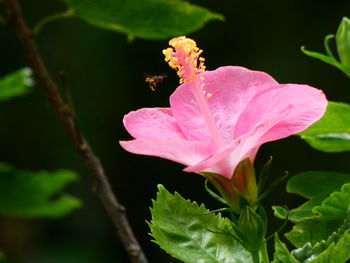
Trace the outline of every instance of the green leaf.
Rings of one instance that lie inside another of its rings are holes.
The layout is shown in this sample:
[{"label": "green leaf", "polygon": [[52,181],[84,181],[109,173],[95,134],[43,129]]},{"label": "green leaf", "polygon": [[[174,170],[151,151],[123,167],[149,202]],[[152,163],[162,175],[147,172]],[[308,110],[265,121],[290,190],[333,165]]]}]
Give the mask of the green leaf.
[{"label": "green leaf", "polygon": [[292,256],[298,260],[300,262],[309,262],[307,261],[311,258],[313,258],[318,255],[316,255],[310,242],[308,242],[301,248],[295,249],[291,252]]},{"label": "green leaf", "polygon": [[350,68],[350,20],[346,17],[344,17],[337,31],[336,38],[336,42],[337,50],[341,63],[345,66],[349,68]]},{"label": "green leaf", "polygon": [[0,80],[0,101],[3,100],[10,99],[14,97],[24,95],[28,93],[33,85],[32,72],[30,68],[23,68],[7,75],[1,79]]},{"label": "green leaf", "polygon": [[316,197],[323,196],[327,197],[329,195],[333,192],[339,190],[346,183],[350,183],[350,174],[334,172],[318,171],[310,171],[306,172],[300,173],[294,176],[288,181],[287,187],[287,192],[292,193],[298,194],[308,199]]},{"label": "green leaf", "polygon": [[[350,230],[350,216],[349,212],[350,204],[350,175],[348,174],[329,172],[305,172],[292,177],[287,184],[287,192],[294,193],[311,200],[303,205],[289,212],[289,218],[296,223],[292,230],[285,235],[295,246],[300,248],[292,252],[292,255],[301,262],[327,262],[325,261],[313,261],[325,258],[330,257],[332,263],[342,263],[346,261],[336,261],[339,256],[329,255],[328,246],[337,247],[335,246],[343,247],[342,243],[343,234]],[[282,207],[274,207],[275,213],[278,217],[285,218],[288,212]],[[345,258],[349,256],[343,253],[339,258]]]},{"label": "green leaf", "polygon": [[79,17],[92,25],[105,29],[120,32],[126,34],[131,38],[136,37],[148,39],[164,39],[189,33],[197,30],[210,20],[216,19],[223,20],[223,16],[219,14],[211,12],[205,8],[191,4],[183,0],[91,0],[64,0],[72,11]]},{"label": "green leaf", "polygon": [[[344,222],[336,232],[333,232],[331,236],[329,236],[327,240],[322,240],[319,242],[317,242],[313,247],[310,242],[304,243],[303,247],[293,250],[291,254],[298,260],[301,262],[310,262],[316,258],[321,259],[325,256],[323,252],[327,250],[330,246],[333,248],[335,244],[342,244],[337,242],[343,242],[344,235],[348,234],[350,230],[350,210],[348,209],[347,215]],[[332,262],[337,262],[342,263],[346,261],[335,261],[331,255]]]},{"label": "green leaf", "polygon": [[327,152],[335,152],[350,151],[350,105],[346,104],[333,102],[329,102],[327,108],[325,115],[317,122],[312,125],[306,130],[298,134],[304,140],[312,147],[319,150]]},{"label": "green leaf", "polygon": [[0,250],[0,263],[6,262],[5,261],[5,257],[4,253]]},{"label": "green leaf", "polygon": [[302,247],[305,243],[309,242],[313,245],[323,240],[327,240],[328,237],[332,235],[332,233],[338,231],[344,223],[344,220],[347,219],[348,212],[348,208],[350,203],[350,184],[345,184],[341,189],[341,191],[332,193],[328,198],[326,198],[320,206],[316,206],[311,210],[314,216],[310,218],[306,218],[296,222],[297,223],[290,232],[286,234],[287,238],[297,247]]},{"label": "green leaf", "polygon": [[347,75],[349,78],[350,76],[350,68],[347,67],[340,63],[334,58],[330,56],[325,55],[321,53],[310,51],[306,50],[304,46],[301,47],[302,52],[306,55],[320,60],[337,68]]},{"label": "green leaf", "polygon": [[276,232],[275,237],[275,246],[274,261],[273,259],[272,263],[298,263],[300,262],[296,259],[294,257],[289,251],[285,244],[282,242],[280,240]]},{"label": "green leaf", "polygon": [[160,184],[158,188],[157,200],[153,201],[153,208],[151,208],[152,220],[149,224],[151,231],[151,235],[159,246],[172,256],[186,263],[196,263],[200,262],[213,263],[247,263],[252,262],[250,254],[229,235],[222,231],[229,231],[232,223],[228,219],[222,218],[220,214],[201,214],[209,211],[203,205],[199,206],[197,203],[186,200],[177,193],[171,194]]},{"label": "green leaf", "polygon": [[77,180],[77,175],[71,171],[63,170],[48,173],[44,171],[35,172],[21,171],[16,170],[9,166],[4,164],[0,164],[0,214],[13,216],[26,217],[58,217],[63,216],[80,207],[81,203],[78,199],[61,193],[62,189],[68,184]]},{"label": "green leaf", "polygon": [[325,198],[321,197],[317,198],[317,197],[306,202],[300,206],[296,208],[289,211],[284,207],[280,206],[273,206],[272,208],[274,211],[274,215],[279,218],[282,219],[286,219],[288,215],[288,220],[295,222],[306,218],[310,218],[315,216],[312,212],[312,210],[315,206],[320,205]]},{"label": "green leaf", "polygon": [[349,232],[345,232],[345,233],[340,239],[337,243],[333,243],[323,252],[314,259],[310,261],[307,262],[310,263],[343,263],[348,262],[346,261],[350,259],[350,234]]},{"label": "green leaf", "polygon": [[300,173],[294,176],[288,181],[287,186],[287,192],[290,193],[297,194],[310,200],[305,203],[297,208],[292,210],[288,212],[284,207],[274,206],[275,215],[280,218],[285,219],[288,213],[289,220],[296,221],[307,218],[315,217],[316,216],[312,211],[313,208],[322,204],[322,203],[332,192],[339,191],[343,185],[350,182],[350,174],[340,173],[335,172],[313,171],[306,172]]}]

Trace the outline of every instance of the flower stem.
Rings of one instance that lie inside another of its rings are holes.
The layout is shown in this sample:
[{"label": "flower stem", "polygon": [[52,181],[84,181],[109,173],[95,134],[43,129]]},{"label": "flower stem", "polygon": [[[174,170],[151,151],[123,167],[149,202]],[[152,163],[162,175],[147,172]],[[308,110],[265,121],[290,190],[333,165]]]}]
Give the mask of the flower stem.
[{"label": "flower stem", "polygon": [[267,250],[266,242],[265,241],[260,250],[260,252],[262,259],[262,263],[267,263],[271,262],[269,260],[269,258]]},{"label": "flower stem", "polygon": [[259,256],[259,252],[251,252],[252,259],[253,263],[259,263],[260,261]]}]

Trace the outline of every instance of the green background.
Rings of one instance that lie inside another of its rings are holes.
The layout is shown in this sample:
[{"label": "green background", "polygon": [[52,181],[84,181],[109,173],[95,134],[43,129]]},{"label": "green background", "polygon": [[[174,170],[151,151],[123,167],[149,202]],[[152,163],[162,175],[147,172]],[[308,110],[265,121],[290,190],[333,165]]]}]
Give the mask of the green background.
[{"label": "green background", "polygon": [[[59,72],[64,71],[72,95],[80,126],[96,152],[100,157],[119,199],[127,208],[130,221],[138,238],[145,250],[150,262],[174,262],[151,241],[145,220],[150,218],[151,198],[155,198],[158,183],[162,183],[167,189],[180,192],[184,197],[206,203],[209,208],[219,208],[219,204],[212,200],[205,192],[202,179],[199,175],[182,173],[182,166],[166,160],[129,154],[119,146],[118,140],[130,138],[122,126],[122,117],[129,111],[144,107],[168,106],[168,98],[179,82],[164,60],[161,50],[167,47],[167,40],[157,41],[135,40],[129,43],[125,35],[102,30],[91,26],[78,19],[70,19],[52,23],[43,29],[37,40],[42,55],[53,76],[59,81]],[[72,169],[80,173],[80,182],[72,184],[67,191],[84,200],[83,208],[60,220],[34,220],[0,217],[0,246],[14,263],[59,263],[128,262],[111,222],[92,189],[92,180],[81,159],[66,138],[65,133],[46,101],[39,87],[35,87],[33,92],[24,97],[0,103],[0,160],[22,169]],[[324,90],[329,100],[350,102],[350,81],[343,73],[332,67],[302,54],[299,47],[304,44],[309,50],[323,51],[323,39],[326,34],[335,32],[343,16],[350,16],[350,1],[307,1],[303,0],[239,1],[192,1],[226,16],[226,22],[212,21],[200,30],[190,35],[204,51],[208,70],[227,65],[238,65],[267,72],[282,83],[304,83]],[[350,172],[349,153],[322,153],[310,148],[299,137],[292,137],[264,145],[258,154],[256,164],[258,168],[272,155],[274,159],[272,172],[275,179],[288,169],[291,175],[305,170],[331,170],[341,172]],[[0,26],[0,76],[4,75],[26,65],[22,51],[10,28]],[[65,10],[64,2],[56,0],[22,0],[24,16],[31,26],[47,15]],[[294,195],[287,195],[281,185],[263,203],[267,206],[288,204],[292,209],[303,201]],[[152,92],[144,81],[145,74],[165,73],[170,76],[159,87],[156,92]],[[282,221],[273,218],[270,222],[270,231],[276,230]],[[273,210],[268,209],[270,216]]]}]

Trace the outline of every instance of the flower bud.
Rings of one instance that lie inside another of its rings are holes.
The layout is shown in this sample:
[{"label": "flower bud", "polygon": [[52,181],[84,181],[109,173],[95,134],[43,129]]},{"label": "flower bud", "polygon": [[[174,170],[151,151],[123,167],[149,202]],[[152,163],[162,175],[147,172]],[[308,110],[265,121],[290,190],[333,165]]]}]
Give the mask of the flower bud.
[{"label": "flower bud", "polygon": [[250,252],[255,252],[259,251],[263,243],[266,232],[266,223],[262,217],[258,214],[250,207],[246,206],[242,211],[241,215],[240,215],[236,231],[239,231],[240,238],[241,240],[241,244],[244,248]]},{"label": "flower bud", "polygon": [[336,37],[336,41],[337,49],[340,60],[343,65],[349,68],[350,68],[350,21],[348,18],[344,17],[337,31]]}]

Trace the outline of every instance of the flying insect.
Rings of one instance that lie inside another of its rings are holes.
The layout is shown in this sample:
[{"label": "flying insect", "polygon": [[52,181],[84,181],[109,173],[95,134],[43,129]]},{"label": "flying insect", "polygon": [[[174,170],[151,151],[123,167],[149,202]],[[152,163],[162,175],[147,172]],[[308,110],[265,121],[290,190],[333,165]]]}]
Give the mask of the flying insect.
[{"label": "flying insect", "polygon": [[159,85],[159,83],[163,82],[163,80],[168,76],[164,73],[159,75],[154,75],[148,76],[145,78],[145,82],[149,84],[150,89],[153,91],[155,91],[157,86]]}]

